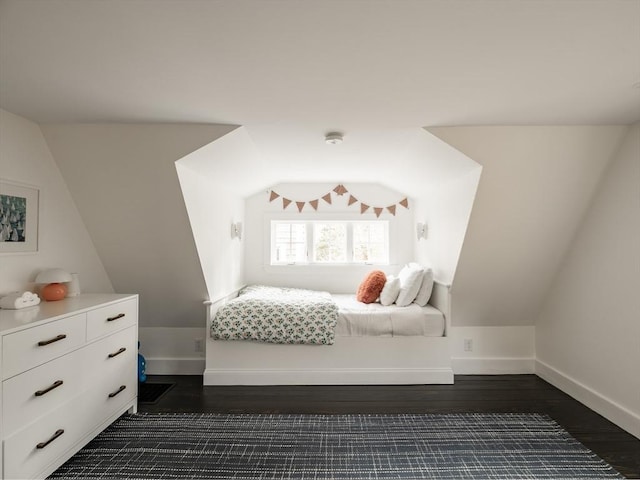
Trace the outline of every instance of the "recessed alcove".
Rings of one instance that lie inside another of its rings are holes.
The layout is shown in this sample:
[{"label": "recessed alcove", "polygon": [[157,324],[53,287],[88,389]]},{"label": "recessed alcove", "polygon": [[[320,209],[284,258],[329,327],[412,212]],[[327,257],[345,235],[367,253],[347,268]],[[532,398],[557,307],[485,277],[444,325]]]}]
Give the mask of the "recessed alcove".
[{"label": "recessed alcove", "polygon": [[[265,257],[265,219],[278,213],[295,218],[311,218],[325,214],[339,214],[347,218],[367,220],[377,218],[373,208],[362,213],[357,205],[348,205],[348,197],[335,194],[332,204],[320,200],[317,211],[308,206],[299,212],[294,201],[285,208],[281,201],[270,201],[270,190],[278,190],[294,200],[306,201],[317,199],[340,183],[370,205],[387,206],[408,198],[408,208],[398,207],[394,214],[385,209],[379,218],[393,220],[395,239],[390,263],[383,268],[390,274],[396,273],[405,262],[416,261],[431,265],[439,281],[449,285],[453,281],[482,168],[479,164],[422,128],[382,131],[357,131],[348,133],[341,145],[327,145],[317,131],[298,128],[291,132],[275,127],[263,128],[239,127],[224,136],[177,161],[176,167],[210,299],[218,299],[246,283],[262,283],[304,287],[340,292],[354,291],[363,275],[373,267],[369,265],[289,269],[269,269]],[[242,239],[231,238],[230,225],[239,222],[243,225]],[[416,238],[416,223],[427,224],[428,238]]]}]

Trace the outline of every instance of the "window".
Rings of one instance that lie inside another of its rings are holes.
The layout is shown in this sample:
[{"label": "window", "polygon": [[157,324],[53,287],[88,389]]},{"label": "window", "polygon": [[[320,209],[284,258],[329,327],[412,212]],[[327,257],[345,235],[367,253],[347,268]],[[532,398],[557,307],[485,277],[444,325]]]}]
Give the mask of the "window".
[{"label": "window", "polygon": [[343,223],[313,223],[313,263],[347,263],[347,224]]},{"label": "window", "polygon": [[354,262],[371,263],[388,263],[389,259],[388,252],[388,245],[387,222],[358,222],[353,224],[353,258]]},{"label": "window", "polygon": [[389,263],[389,221],[271,221],[271,265],[298,264],[355,264],[359,263],[384,264]]},{"label": "window", "polygon": [[272,263],[280,263],[289,264],[306,262],[307,248],[307,244],[306,223],[279,223],[272,224],[273,239],[272,242]]}]

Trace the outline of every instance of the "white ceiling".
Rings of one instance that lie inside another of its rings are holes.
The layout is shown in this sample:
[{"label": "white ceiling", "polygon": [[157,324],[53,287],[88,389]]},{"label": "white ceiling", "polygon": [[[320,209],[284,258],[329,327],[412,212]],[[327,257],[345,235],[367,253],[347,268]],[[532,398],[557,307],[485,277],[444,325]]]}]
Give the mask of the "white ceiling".
[{"label": "white ceiling", "polygon": [[640,0],[545,1],[445,0],[314,1],[284,0],[116,0],[94,1],[62,0],[0,0],[0,107],[38,122],[194,122],[244,125],[266,161],[279,159],[289,165],[319,165],[323,162],[322,136],[331,129],[345,132],[344,149],[364,159],[397,150],[404,133],[424,126],[502,124],[627,124],[640,120],[640,57]]}]

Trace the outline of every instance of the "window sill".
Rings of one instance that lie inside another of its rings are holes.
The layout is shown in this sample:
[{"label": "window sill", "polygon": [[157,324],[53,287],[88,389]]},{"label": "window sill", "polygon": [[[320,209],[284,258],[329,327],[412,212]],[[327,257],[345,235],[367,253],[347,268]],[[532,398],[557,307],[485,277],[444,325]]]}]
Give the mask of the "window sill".
[{"label": "window sill", "polygon": [[301,264],[263,265],[263,270],[268,273],[287,274],[295,273],[296,274],[306,274],[310,275],[325,274],[329,274],[334,275],[338,272],[343,271],[351,271],[358,270],[367,271],[374,268],[385,270],[395,265],[390,263],[384,264],[369,264],[355,263],[353,264]]}]

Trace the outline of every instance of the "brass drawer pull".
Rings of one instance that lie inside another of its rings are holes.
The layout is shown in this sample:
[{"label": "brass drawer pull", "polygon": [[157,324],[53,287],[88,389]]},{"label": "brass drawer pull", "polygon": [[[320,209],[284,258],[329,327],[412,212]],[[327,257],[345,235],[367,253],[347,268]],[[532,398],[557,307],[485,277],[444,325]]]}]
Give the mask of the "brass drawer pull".
[{"label": "brass drawer pull", "polygon": [[108,358],[113,358],[117,356],[126,351],[126,349],[125,347],[121,347],[117,352],[111,353],[108,356]]},{"label": "brass drawer pull", "polygon": [[123,313],[121,313],[113,317],[108,317],[107,320],[109,322],[125,317],[125,314]]},{"label": "brass drawer pull", "polygon": [[109,398],[112,398],[116,396],[120,393],[126,389],[126,385],[121,385],[118,390],[109,394]]},{"label": "brass drawer pull", "polygon": [[59,437],[64,433],[64,429],[58,429],[50,439],[45,442],[38,443],[36,446],[37,449],[42,449],[44,448]]},{"label": "brass drawer pull", "polygon": [[66,338],[66,334],[61,334],[51,339],[40,341],[38,342],[38,346],[45,346],[64,339]]},{"label": "brass drawer pull", "polygon": [[64,384],[62,380],[56,380],[52,385],[47,388],[43,390],[39,390],[35,392],[35,396],[37,397],[42,396],[60,386]]}]

